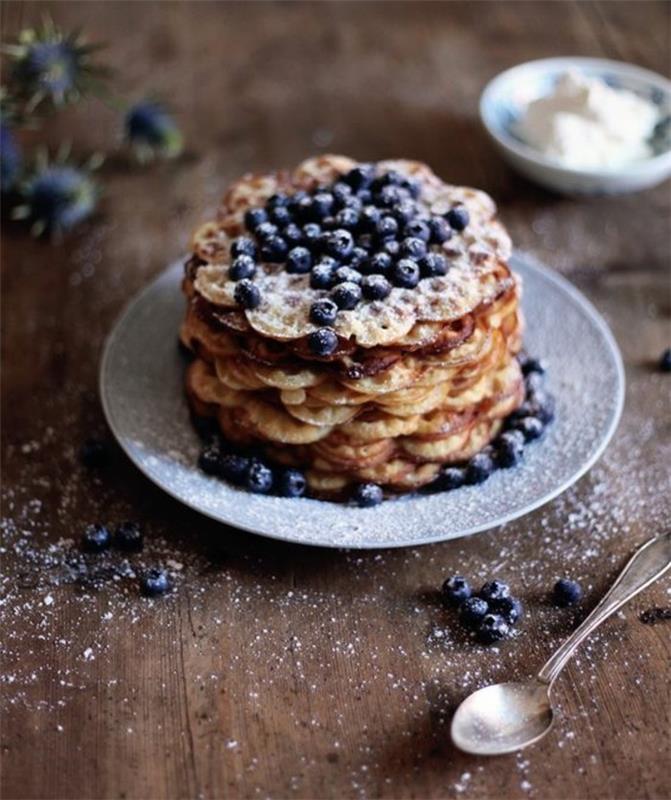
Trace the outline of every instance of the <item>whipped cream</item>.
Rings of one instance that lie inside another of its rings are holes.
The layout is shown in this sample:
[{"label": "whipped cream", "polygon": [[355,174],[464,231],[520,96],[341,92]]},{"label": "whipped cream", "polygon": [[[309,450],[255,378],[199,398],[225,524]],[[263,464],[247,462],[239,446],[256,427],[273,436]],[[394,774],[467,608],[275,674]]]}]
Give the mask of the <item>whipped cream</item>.
[{"label": "whipped cream", "polygon": [[568,71],[560,76],[551,93],[530,103],[517,123],[516,132],[525,141],[543,154],[560,162],[567,167],[582,169],[614,168],[649,157],[653,153],[649,142],[659,118],[658,109],[653,103],[627,90],[612,88],[600,79],[589,78],[574,71]]}]

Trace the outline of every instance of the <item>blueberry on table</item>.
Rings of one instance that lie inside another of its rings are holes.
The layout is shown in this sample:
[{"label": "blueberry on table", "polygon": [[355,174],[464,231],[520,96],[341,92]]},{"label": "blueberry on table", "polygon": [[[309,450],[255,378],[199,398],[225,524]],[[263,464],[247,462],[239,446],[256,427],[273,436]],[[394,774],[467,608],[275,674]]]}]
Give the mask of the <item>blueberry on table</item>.
[{"label": "blueberry on table", "polygon": [[426,242],[420,238],[416,237],[406,237],[401,241],[399,253],[401,257],[406,257],[411,259],[418,260],[426,255],[427,249]]},{"label": "blueberry on table", "polygon": [[474,485],[482,483],[493,473],[495,467],[492,459],[487,453],[481,452],[473,456],[466,467],[466,483],[470,485]]},{"label": "blueberry on table", "polygon": [[256,272],[256,262],[251,256],[242,254],[236,257],[233,261],[229,269],[228,274],[229,279],[233,281],[237,281],[248,278],[252,278]]},{"label": "blueberry on table", "polygon": [[441,491],[449,491],[459,488],[464,485],[466,476],[464,468],[446,465],[442,467],[435,481],[435,488]]},{"label": "blueberry on table", "polygon": [[244,217],[244,222],[247,229],[253,232],[263,223],[268,221],[268,215],[265,209],[261,208],[251,208],[246,211]]},{"label": "blueberry on table", "polygon": [[288,246],[285,240],[280,235],[275,235],[264,239],[261,248],[261,260],[271,263],[280,263],[284,261],[288,253]]},{"label": "blueberry on table", "polygon": [[471,628],[478,626],[489,611],[489,606],[487,602],[481,598],[477,597],[469,597],[461,602],[458,609],[460,622],[465,626]]},{"label": "blueberry on table", "polygon": [[446,579],[443,584],[441,591],[443,599],[450,604],[456,606],[470,597],[472,593],[471,588],[467,580],[463,576],[455,575]]},{"label": "blueberry on table", "polygon": [[294,469],[287,469],[280,472],[276,481],[276,491],[280,496],[294,498],[301,497],[305,494],[307,483],[304,475],[301,471]]},{"label": "blueberry on table", "polygon": [[142,550],[144,545],[144,540],[141,527],[138,522],[130,521],[126,521],[119,524],[116,529],[114,540],[116,547],[127,552],[138,552]]},{"label": "blueberry on table", "polygon": [[544,424],[536,417],[530,416],[526,416],[514,422],[514,428],[522,433],[526,442],[532,441],[541,437],[544,431]]},{"label": "blueberry on table", "polygon": [[87,526],[82,536],[81,545],[83,550],[90,553],[100,553],[109,548],[111,544],[111,536],[109,530],[104,525],[98,524],[92,524]]},{"label": "blueberry on table", "polygon": [[357,505],[362,508],[366,508],[379,505],[383,500],[383,492],[381,487],[374,483],[365,483],[357,485],[353,493],[353,498]]},{"label": "blueberry on table", "polygon": [[305,247],[300,246],[292,248],[288,253],[286,263],[286,272],[294,274],[305,274],[309,272],[312,266],[312,253]]},{"label": "blueberry on table", "polygon": [[329,257],[324,257],[321,261],[312,268],[310,275],[310,284],[311,288],[324,290],[332,288],[335,283],[335,273],[337,266],[337,262],[333,259]]},{"label": "blueberry on table", "polygon": [[261,295],[257,286],[250,279],[242,279],[236,286],[234,293],[234,299],[239,305],[246,309],[252,310],[258,307],[261,301]]},{"label": "blueberry on table", "polygon": [[165,570],[158,568],[151,568],[142,576],[140,587],[143,594],[148,597],[158,597],[166,594],[173,588],[169,576]]},{"label": "blueberry on table", "polygon": [[233,484],[240,485],[244,482],[249,466],[249,459],[243,456],[236,454],[227,454],[220,457],[219,467],[221,475]]},{"label": "blueberry on table", "polygon": [[494,580],[484,584],[477,595],[492,605],[493,604],[510,596],[510,589],[507,583],[499,580]]},{"label": "blueberry on table", "polygon": [[459,206],[452,209],[446,213],[445,218],[447,222],[454,231],[460,232],[464,230],[469,223],[470,219],[469,212],[463,207]]},{"label": "blueberry on table", "polygon": [[219,475],[221,468],[221,452],[219,446],[216,444],[210,444],[201,451],[198,460],[198,465],[203,472],[212,475]]},{"label": "blueberry on table", "polygon": [[418,264],[413,259],[404,258],[397,262],[391,269],[391,279],[396,287],[411,289],[416,287],[420,278],[420,272]]},{"label": "blueberry on table", "polygon": [[338,307],[335,302],[327,298],[323,298],[314,302],[310,309],[310,320],[315,324],[321,326],[330,326],[335,323],[338,311]]},{"label": "blueberry on table", "polygon": [[487,613],[483,618],[477,628],[477,637],[480,642],[484,644],[492,644],[502,640],[507,637],[510,631],[508,624],[502,616],[497,614]]},{"label": "blueberry on table", "polygon": [[242,255],[246,255],[254,258],[256,255],[256,245],[252,238],[241,236],[232,241],[230,248],[230,254],[232,258]]},{"label": "blueberry on table", "polygon": [[496,443],[496,460],[499,467],[508,468],[516,465],[522,458],[525,442],[525,438],[522,432],[517,430],[509,430],[500,435]]},{"label": "blueberry on table", "polygon": [[80,459],[85,466],[91,468],[97,468],[103,466],[108,459],[109,454],[105,443],[98,439],[91,438],[86,440],[83,444],[80,450]]},{"label": "blueberry on table", "polygon": [[433,244],[442,244],[450,239],[452,235],[452,230],[443,218],[434,216],[430,218],[427,224],[429,228],[430,237],[429,241]]},{"label": "blueberry on table", "polygon": [[360,286],[356,283],[349,281],[336,285],[331,294],[332,299],[340,309],[347,310],[353,310],[358,304],[362,297],[362,291]]},{"label": "blueberry on table", "polygon": [[418,262],[420,269],[420,274],[422,278],[427,278],[443,276],[447,273],[447,262],[446,257],[439,253],[430,252],[420,258]]},{"label": "blueberry on table", "polygon": [[522,617],[523,609],[521,602],[516,598],[509,596],[496,601],[492,605],[493,610],[502,616],[509,625],[514,625]]},{"label": "blueberry on table", "polygon": [[374,275],[367,276],[363,279],[361,284],[363,295],[367,300],[383,300],[390,294],[392,287],[388,280],[382,275]]},{"label": "blueberry on table", "polygon": [[671,372],[671,348],[667,348],[662,354],[659,361],[659,370],[663,372]]},{"label": "blueberry on table", "polygon": [[553,601],[557,606],[566,607],[579,603],[582,598],[582,589],[577,582],[567,579],[559,579],[553,588]]},{"label": "blueberry on table", "polygon": [[269,493],[272,488],[274,478],[272,470],[266,465],[260,461],[256,460],[252,460],[249,465],[245,481],[246,488],[252,493],[265,494]]},{"label": "blueberry on table", "polygon": [[317,356],[324,357],[332,354],[338,348],[338,338],[334,330],[330,328],[322,328],[310,334],[307,339],[308,347],[313,354]]}]

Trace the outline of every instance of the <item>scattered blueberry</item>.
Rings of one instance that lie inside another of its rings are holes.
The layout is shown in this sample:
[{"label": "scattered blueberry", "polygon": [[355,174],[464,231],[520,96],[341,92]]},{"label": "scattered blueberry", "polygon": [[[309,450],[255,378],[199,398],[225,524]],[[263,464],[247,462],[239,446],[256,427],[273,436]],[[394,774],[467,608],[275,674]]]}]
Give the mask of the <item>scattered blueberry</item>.
[{"label": "scattered blueberry", "polygon": [[431,237],[431,231],[427,222],[417,219],[409,221],[404,227],[403,232],[404,237],[414,238],[423,241],[425,244],[428,243]]},{"label": "scattered blueberry", "polygon": [[292,215],[289,209],[284,206],[278,206],[270,210],[269,218],[272,222],[280,227],[287,226],[292,220]]},{"label": "scattered blueberry", "polygon": [[369,231],[374,231],[382,215],[380,210],[375,205],[366,205],[361,209],[359,220],[362,228]]},{"label": "scattered blueberry", "polygon": [[131,521],[125,521],[118,525],[115,532],[114,540],[116,547],[127,552],[138,552],[142,550],[144,545],[143,533],[141,527],[137,522]]},{"label": "scattered blueberry", "polygon": [[491,604],[498,602],[510,596],[510,589],[507,583],[498,580],[494,580],[484,584],[478,593],[478,596]]},{"label": "scattered blueberry", "polygon": [[141,590],[144,595],[148,597],[155,597],[167,594],[172,589],[172,584],[166,571],[158,568],[151,568],[142,576],[141,583]]},{"label": "scattered blueberry", "polygon": [[83,550],[90,553],[99,553],[109,548],[111,544],[111,536],[109,531],[104,525],[98,524],[90,524],[85,530],[82,536],[81,545]]},{"label": "scattered blueberry", "polygon": [[387,252],[376,252],[370,259],[366,260],[362,266],[362,271],[368,274],[375,274],[386,275],[392,267],[392,258]]},{"label": "scattered blueberry", "polygon": [[306,244],[310,247],[314,247],[318,241],[322,233],[322,229],[319,224],[313,223],[307,223],[302,227],[303,238]]},{"label": "scattered blueberry", "polygon": [[268,466],[257,460],[252,460],[249,465],[245,481],[246,488],[252,493],[267,494],[272,489],[273,481],[273,472]]},{"label": "scattered blueberry", "polygon": [[452,235],[452,230],[441,217],[431,217],[427,223],[430,231],[430,242],[436,244],[442,244],[450,239]]},{"label": "scattered blueberry", "polygon": [[411,200],[405,199],[400,202],[391,209],[391,213],[400,225],[404,225],[409,222],[417,212],[417,205]]},{"label": "scattered blueberry", "polygon": [[268,215],[264,208],[251,208],[245,212],[244,219],[245,225],[248,230],[254,231],[263,223],[268,221]]},{"label": "scattered blueberry", "polygon": [[286,269],[287,273],[300,274],[305,274],[310,271],[312,264],[312,256],[310,252],[307,248],[299,246],[290,250],[287,256]]},{"label": "scattered blueberry", "polygon": [[463,600],[459,606],[459,616],[460,620],[466,627],[473,628],[479,625],[489,610],[488,602],[478,597],[470,597]]},{"label": "scattered blueberry", "polygon": [[355,246],[348,258],[348,266],[354,269],[360,269],[368,257],[368,252],[363,247]]},{"label": "scattered blueberry", "polygon": [[279,230],[278,226],[268,221],[260,223],[255,230],[255,234],[262,242],[271,238],[277,235]]},{"label": "scattered blueberry", "polygon": [[324,257],[320,262],[313,267],[310,274],[310,286],[314,289],[321,289],[323,290],[332,288],[335,283],[335,273],[337,266],[337,262],[333,259],[329,257]]},{"label": "scattered blueberry", "polygon": [[236,257],[233,261],[229,269],[228,275],[230,280],[237,281],[244,279],[253,277],[256,271],[256,261],[250,256],[242,254]]},{"label": "scattered blueberry", "polygon": [[403,288],[411,289],[417,286],[420,276],[419,266],[414,260],[405,258],[397,262],[391,269],[391,278],[395,286]]},{"label": "scattered blueberry", "polygon": [[426,242],[419,238],[413,237],[403,238],[400,245],[399,255],[404,258],[408,258],[418,260],[426,255],[427,249]]},{"label": "scattered blueberry", "polygon": [[218,475],[221,470],[221,466],[220,462],[221,456],[221,451],[217,443],[209,445],[202,450],[199,456],[198,465],[203,472],[212,475]]},{"label": "scattered blueberry", "polygon": [[105,443],[98,439],[91,438],[86,440],[83,444],[80,450],[80,459],[85,466],[91,468],[98,468],[104,465],[108,458],[108,451]]},{"label": "scattered blueberry", "polygon": [[352,194],[352,187],[343,181],[338,181],[332,185],[331,190],[335,203],[341,206],[345,200]]},{"label": "scattered blueberry", "polygon": [[383,501],[383,491],[379,485],[372,483],[364,483],[357,486],[353,493],[353,498],[357,505],[362,508],[371,507],[378,505]]},{"label": "scattered blueberry", "polygon": [[279,207],[285,207],[290,206],[291,202],[291,198],[284,193],[280,192],[272,195],[267,199],[266,205],[268,209],[275,209]]},{"label": "scattered blueberry", "polygon": [[521,460],[525,442],[525,438],[522,432],[518,430],[509,430],[500,435],[496,443],[496,461],[498,466],[505,468],[513,467]]},{"label": "scattered blueberry", "polygon": [[336,284],[339,284],[347,282],[354,283],[358,285],[361,284],[362,276],[360,272],[348,266],[343,266],[336,269],[334,275]]},{"label": "scattered blueberry", "polygon": [[362,288],[356,283],[348,281],[343,283],[336,285],[331,294],[332,299],[339,308],[345,310],[353,310],[358,304],[362,297]]},{"label": "scattered blueberry", "polygon": [[379,240],[384,241],[395,238],[398,232],[398,224],[395,218],[391,216],[382,216],[375,225],[375,231]]},{"label": "scattered blueberry", "polygon": [[230,247],[230,254],[232,258],[242,255],[246,255],[254,258],[256,255],[256,243],[249,237],[242,236],[233,240]]},{"label": "scattered blueberry", "polygon": [[464,485],[466,476],[464,468],[446,465],[441,468],[435,483],[435,488],[441,491],[449,491],[459,488]]},{"label": "scattered blueberry", "polygon": [[335,302],[327,298],[317,300],[313,303],[310,309],[310,320],[315,324],[321,326],[330,326],[334,324],[336,320],[338,311],[338,307]]},{"label": "scattered blueberry", "polygon": [[509,632],[509,626],[503,617],[497,614],[487,613],[483,618],[477,628],[477,637],[480,642],[484,644],[492,644],[502,640],[508,636]]},{"label": "scattered blueberry", "polygon": [[352,252],[354,245],[352,236],[349,231],[342,229],[338,229],[326,234],[324,238],[324,249],[327,255],[337,258],[346,258]]},{"label": "scattered blueberry", "polygon": [[514,625],[522,617],[523,609],[521,602],[516,598],[509,596],[496,601],[493,605],[493,610],[502,616],[509,625]]},{"label": "scattered blueberry", "polygon": [[420,274],[422,278],[436,277],[445,275],[447,271],[447,262],[445,257],[439,253],[430,252],[419,259]]},{"label": "scattered blueberry", "polygon": [[332,194],[327,192],[319,192],[312,197],[310,208],[310,214],[313,219],[318,220],[322,219],[330,214],[334,204],[334,199]]},{"label": "scattered blueberry", "polygon": [[292,248],[302,244],[304,239],[303,232],[297,224],[291,222],[282,229],[281,236],[286,242],[289,248]]},{"label": "scattered blueberry", "polygon": [[321,328],[309,335],[307,341],[309,349],[314,355],[322,357],[332,354],[338,348],[338,338],[335,332],[329,328]]},{"label": "scattered blueberry", "polygon": [[459,232],[464,230],[467,226],[469,224],[470,218],[468,211],[463,207],[459,206],[454,208],[447,212],[445,216],[447,222],[453,230]]},{"label": "scattered blueberry", "polygon": [[579,603],[583,594],[582,589],[577,582],[567,579],[559,579],[553,587],[553,601],[557,606],[566,607]]},{"label": "scattered blueberry", "polygon": [[236,286],[234,293],[234,298],[236,302],[244,308],[252,310],[258,307],[261,301],[261,295],[257,286],[250,279],[242,279]]},{"label": "scattered blueberry", "polygon": [[352,169],[341,179],[355,191],[368,187],[371,183],[374,173],[374,166],[365,164],[367,165],[360,165]]},{"label": "scattered blueberry", "polygon": [[277,477],[276,484],[276,491],[281,496],[294,498],[304,496],[307,484],[304,474],[298,470],[294,469],[287,469],[280,472]]},{"label": "scattered blueberry", "polygon": [[261,260],[273,263],[279,263],[284,261],[288,252],[288,246],[285,240],[280,235],[275,235],[264,239],[261,248]]},{"label": "scattered blueberry", "polygon": [[486,452],[480,452],[473,456],[468,463],[466,470],[466,483],[470,485],[480,484],[486,480],[491,475],[494,470],[494,464],[491,457]]},{"label": "scattered blueberry", "polygon": [[546,373],[546,366],[542,360],[534,358],[525,358],[522,362],[522,371],[525,376],[534,373],[542,375]]},{"label": "scattered blueberry", "polygon": [[352,230],[358,226],[359,222],[359,215],[354,208],[346,207],[337,212],[335,216],[335,220],[339,228],[342,228]]},{"label": "scattered blueberry", "polygon": [[450,604],[457,606],[463,601],[471,597],[472,592],[469,583],[463,576],[456,575],[450,577],[444,581],[441,592],[444,600]]},{"label": "scattered blueberry", "polygon": [[367,300],[383,300],[390,294],[392,287],[388,280],[382,275],[373,274],[365,277],[361,284],[363,295]]},{"label": "scattered blueberry", "polygon": [[238,485],[243,483],[249,467],[249,459],[243,456],[236,454],[227,454],[220,457],[219,468],[222,476],[232,483]]},{"label": "scattered blueberry", "polygon": [[667,348],[662,354],[659,360],[659,370],[663,372],[671,372],[671,348]]},{"label": "scattered blueberry", "polygon": [[519,419],[514,422],[514,428],[522,433],[526,442],[532,441],[541,437],[544,430],[544,425],[538,418],[531,416],[527,416]]}]

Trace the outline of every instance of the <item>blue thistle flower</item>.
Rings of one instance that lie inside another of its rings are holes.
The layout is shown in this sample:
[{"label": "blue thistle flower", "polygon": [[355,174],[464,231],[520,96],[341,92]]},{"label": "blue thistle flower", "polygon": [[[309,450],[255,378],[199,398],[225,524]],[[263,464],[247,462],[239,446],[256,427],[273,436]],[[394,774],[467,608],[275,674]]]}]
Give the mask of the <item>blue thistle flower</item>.
[{"label": "blue thistle flower", "polygon": [[4,194],[14,187],[21,168],[22,161],[20,148],[12,130],[8,125],[0,122],[0,192]]},{"label": "blue thistle flower", "polygon": [[175,121],[162,104],[156,101],[145,100],[134,105],[126,113],[124,123],[125,137],[139,161],[143,162],[158,157],[169,159],[177,157],[182,151],[183,145],[183,137]]}]

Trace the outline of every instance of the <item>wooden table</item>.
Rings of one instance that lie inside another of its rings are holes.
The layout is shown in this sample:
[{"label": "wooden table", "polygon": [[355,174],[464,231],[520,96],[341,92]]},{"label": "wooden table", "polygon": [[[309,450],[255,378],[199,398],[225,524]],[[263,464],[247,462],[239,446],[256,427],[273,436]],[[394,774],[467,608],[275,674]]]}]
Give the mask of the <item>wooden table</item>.
[{"label": "wooden table", "polygon": [[[642,625],[638,614],[650,606],[669,606],[669,586],[661,581],[603,626],[565,671],[555,690],[561,718],[547,740],[517,756],[481,761],[456,752],[447,741],[451,710],[468,691],[493,680],[529,675],[595,602],[634,547],[669,524],[671,518],[669,380],[652,363],[671,342],[669,186],[621,199],[569,200],[550,195],[508,171],[489,144],[477,120],[477,98],[485,82],[505,67],[536,57],[570,54],[611,57],[668,73],[670,6],[653,2],[303,3],[3,3],[4,35],[36,21],[45,9],[64,27],[79,25],[108,44],[107,59],[118,71],[117,88],[128,99],[158,91],[175,105],[189,148],[180,161],[139,170],[115,155],[101,172],[105,193],[97,218],[58,246],[29,240],[20,230],[5,226],[3,240],[3,591],[2,795],[6,798],[362,798],[669,798],[669,623]],[[85,437],[107,435],[95,388],[102,340],[127,300],[184,249],[192,227],[207,217],[227,182],[245,171],[292,164],[320,149],[371,159],[403,155],[426,161],[450,182],[479,185],[495,197],[515,242],[565,274],[589,296],[611,323],[626,361],[628,388],[624,419],[603,461],[569,493],[524,519],[468,539],[406,551],[334,552],[283,545],[225,529],[178,505],[147,482],[114,446],[109,466],[93,472],[80,465],[76,454]],[[140,519],[149,539],[141,563],[170,559],[178,583],[174,595],[154,604],[138,597],[134,579],[103,581],[101,588],[49,584],[48,543],[53,544],[55,563],[88,522]],[[492,652],[466,642],[434,596],[444,577],[456,571],[482,582],[489,575],[508,578],[528,609],[519,637]],[[114,148],[120,122],[116,113],[93,101],[63,114],[45,129],[51,143],[72,137],[77,154]],[[583,608],[574,612],[550,608],[546,591],[564,573],[581,581],[587,590]]]}]

